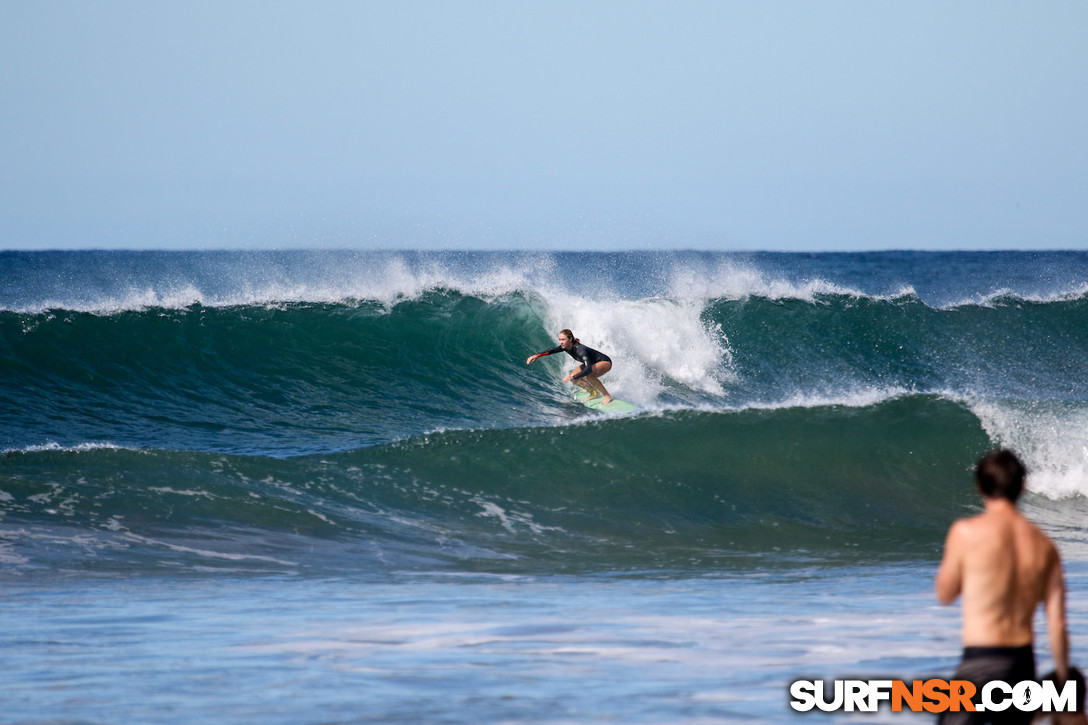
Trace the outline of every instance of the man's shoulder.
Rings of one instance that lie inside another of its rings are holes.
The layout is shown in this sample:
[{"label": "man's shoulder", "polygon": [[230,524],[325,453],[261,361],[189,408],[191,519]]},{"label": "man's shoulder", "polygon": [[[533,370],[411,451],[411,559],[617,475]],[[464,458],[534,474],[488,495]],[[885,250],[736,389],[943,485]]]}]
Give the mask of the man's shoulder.
[{"label": "man's shoulder", "polygon": [[949,540],[1007,540],[1015,535],[1014,531],[1018,528],[1029,527],[1035,534],[1042,535],[1040,531],[1031,522],[1016,511],[1009,512],[1005,511],[1000,512],[984,511],[977,514],[956,520],[949,529]]},{"label": "man's shoulder", "polygon": [[967,551],[973,548],[972,542],[976,541],[982,533],[982,527],[980,527],[979,515],[956,519],[949,528],[946,537],[946,555],[955,558],[961,556]]},{"label": "man's shoulder", "polygon": [[950,535],[957,535],[962,536],[974,534],[982,530],[990,528],[993,524],[991,517],[987,516],[986,512],[980,512],[980,513],[958,519],[954,522],[950,528]]},{"label": "man's shoulder", "polygon": [[1017,526],[1023,531],[1027,533],[1041,543],[1050,548],[1056,548],[1049,536],[1037,525],[1032,521],[1017,510],[1015,514],[1015,521]]}]

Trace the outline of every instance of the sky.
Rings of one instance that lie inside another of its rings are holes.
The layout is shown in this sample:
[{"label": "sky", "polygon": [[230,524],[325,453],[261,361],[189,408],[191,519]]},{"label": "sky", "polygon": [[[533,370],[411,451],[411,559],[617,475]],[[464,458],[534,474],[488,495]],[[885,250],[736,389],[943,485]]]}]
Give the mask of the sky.
[{"label": "sky", "polygon": [[372,248],[581,250],[660,249],[835,251],[895,249],[1086,249],[1088,237],[1088,1],[854,0],[403,0],[0,0],[0,249]]}]

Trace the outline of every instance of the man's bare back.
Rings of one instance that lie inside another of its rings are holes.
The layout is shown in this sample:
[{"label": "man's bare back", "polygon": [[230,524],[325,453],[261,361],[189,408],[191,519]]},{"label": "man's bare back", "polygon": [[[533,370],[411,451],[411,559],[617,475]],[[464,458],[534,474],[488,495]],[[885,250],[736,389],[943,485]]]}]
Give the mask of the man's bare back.
[{"label": "man's bare back", "polygon": [[1005,499],[987,499],[985,513],[955,522],[946,539],[945,555],[936,579],[937,598],[944,604],[950,604],[962,593],[963,629],[963,646],[1018,646],[1033,643],[1033,614],[1040,603],[1047,602],[1048,623],[1053,626],[1050,615],[1064,597],[1061,567],[1057,551],[1051,540],[1015,509],[1015,504]]},{"label": "man's bare back", "polygon": [[1033,617],[1038,604],[1044,603],[1051,651],[1058,675],[1065,680],[1068,664],[1068,649],[1065,619],[1065,590],[1059,554],[1051,540],[1017,510],[1015,501],[1019,493],[1019,487],[1012,498],[983,494],[984,513],[955,522],[947,535],[944,556],[935,581],[936,594],[940,603],[949,604],[962,595],[962,639],[964,647],[1016,647],[1033,644]]}]

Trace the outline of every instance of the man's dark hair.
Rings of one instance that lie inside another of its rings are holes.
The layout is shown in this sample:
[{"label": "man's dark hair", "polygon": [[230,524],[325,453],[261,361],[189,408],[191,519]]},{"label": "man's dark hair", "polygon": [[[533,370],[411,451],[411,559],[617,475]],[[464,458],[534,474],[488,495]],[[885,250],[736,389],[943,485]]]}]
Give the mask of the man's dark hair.
[{"label": "man's dark hair", "polygon": [[988,453],[979,461],[975,474],[976,484],[981,494],[987,498],[1003,498],[1015,503],[1022,492],[1026,470],[1016,455],[1007,449]]}]

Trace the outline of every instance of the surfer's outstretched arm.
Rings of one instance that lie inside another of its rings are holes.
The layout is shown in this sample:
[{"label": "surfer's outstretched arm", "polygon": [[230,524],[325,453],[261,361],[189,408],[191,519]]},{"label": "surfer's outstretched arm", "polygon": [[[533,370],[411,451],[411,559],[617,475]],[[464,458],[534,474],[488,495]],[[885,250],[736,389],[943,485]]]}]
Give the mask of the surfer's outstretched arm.
[{"label": "surfer's outstretched arm", "polygon": [[540,352],[530,356],[526,361],[526,365],[530,364],[540,357],[549,355],[564,351],[563,346],[557,346],[548,350]]}]

